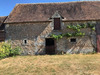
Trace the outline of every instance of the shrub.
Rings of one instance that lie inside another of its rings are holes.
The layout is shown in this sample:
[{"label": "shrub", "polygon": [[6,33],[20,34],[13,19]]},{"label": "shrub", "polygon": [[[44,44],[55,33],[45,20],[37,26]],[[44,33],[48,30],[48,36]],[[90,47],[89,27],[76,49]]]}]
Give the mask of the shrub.
[{"label": "shrub", "polygon": [[21,55],[20,54],[20,52],[21,48],[19,47],[15,47],[15,48],[10,50],[10,52],[9,56]]},{"label": "shrub", "polygon": [[3,58],[11,56],[19,55],[20,54],[20,50],[22,50],[18,47],[13,48],[12,49],[11,44],[2,42],[1,44],[0,42],[0,58]]},{"label": "shrub", "polygon": [[0,58],[3,58],[9,56],[11,48],[11,45],[7,43],[2,42],[0,45]]}]

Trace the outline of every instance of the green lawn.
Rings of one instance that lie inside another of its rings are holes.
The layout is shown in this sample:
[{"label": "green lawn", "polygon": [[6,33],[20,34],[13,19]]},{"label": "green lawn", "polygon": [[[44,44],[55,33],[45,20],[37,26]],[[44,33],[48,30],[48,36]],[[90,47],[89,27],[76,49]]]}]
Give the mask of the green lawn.
[{"label": "green lawn", "polygon": [[78,55],[72,54],[74,55],[53,55],[49,56],[51,55],[35,56],[19,56],[7,58],[0,60],[0,75],[100,75],[100,54],[88,54],[90,55],[76,54]]}]

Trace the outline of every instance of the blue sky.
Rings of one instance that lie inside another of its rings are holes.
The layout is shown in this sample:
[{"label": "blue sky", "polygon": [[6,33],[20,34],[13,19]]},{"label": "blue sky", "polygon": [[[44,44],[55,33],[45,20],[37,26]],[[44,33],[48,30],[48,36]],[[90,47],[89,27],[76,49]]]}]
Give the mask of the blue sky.
[{"label": "blue sky", "polygon": [[0,0],[0,16],[8,16],[13,9],[16,4],[21,3],[43,3],[56,2],[66,2],[77,1],[79,0]]}]

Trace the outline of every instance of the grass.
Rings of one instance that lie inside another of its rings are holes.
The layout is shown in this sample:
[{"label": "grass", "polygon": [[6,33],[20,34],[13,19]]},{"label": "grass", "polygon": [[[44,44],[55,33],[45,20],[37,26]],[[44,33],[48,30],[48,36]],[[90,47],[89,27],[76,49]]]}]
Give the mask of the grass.
[{"label": "grass", "polygon": [[37,56],[21,56],[11,57],[0,60],[0,75],[100,75],[100,54],[88,54],[90,55],[76,54],[78,55],[72,54],[74,55],[53,55],[49,56],[51,55]]}]

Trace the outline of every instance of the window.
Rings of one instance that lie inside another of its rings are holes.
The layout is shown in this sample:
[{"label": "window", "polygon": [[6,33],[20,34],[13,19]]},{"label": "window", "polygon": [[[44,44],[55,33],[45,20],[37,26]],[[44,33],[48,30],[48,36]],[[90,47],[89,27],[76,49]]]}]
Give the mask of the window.
[{"label": "window", "polygon": [[70,42],[74,42],[72,43],[76,42],[76,38],[72,38],[71,37]]},{"label": "window", "polygon": [[60,30],[61,29],[61,25],[60,18],[54,18],[54,30]]},{"label": "window", "polygon": [[26,39],[24,39],[23,42],[24,45],[27,45],[28,44],[28,40]]},{"label": "window", "polygon": [[27,44],[27,40],[24,40],[24,43]]}]

